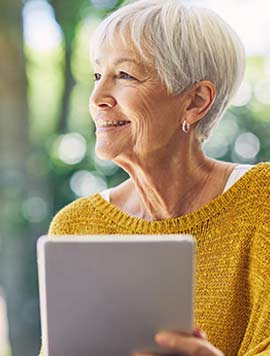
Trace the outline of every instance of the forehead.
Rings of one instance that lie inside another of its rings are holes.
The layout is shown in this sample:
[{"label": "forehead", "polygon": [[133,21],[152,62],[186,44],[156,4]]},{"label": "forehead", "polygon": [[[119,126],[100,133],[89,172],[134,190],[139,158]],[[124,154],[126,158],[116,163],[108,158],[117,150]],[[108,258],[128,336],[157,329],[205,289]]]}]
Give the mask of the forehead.
[{"label": "forehead", "polygon": [[106,62],[111,62],[116,65],[126,62],[130,64],[141,66],[151,66],[150,62],[146,62],[146,59],[141,55],[128,34],[124,41],[120,36],[116,33],[110,38],[104,41],[96,41],[95,44],[94,50],[92,50],[91,57],[93,64],[97,65],[101,65]]}]

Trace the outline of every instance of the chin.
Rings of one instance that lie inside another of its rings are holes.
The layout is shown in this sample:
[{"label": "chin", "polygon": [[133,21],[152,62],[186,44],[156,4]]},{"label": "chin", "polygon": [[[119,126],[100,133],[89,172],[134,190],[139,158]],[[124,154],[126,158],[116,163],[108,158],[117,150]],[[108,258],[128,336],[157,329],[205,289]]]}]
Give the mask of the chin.
[{"label": "chin", "polygon": [[95,153],[98,158],[104,160],[112,160],[118,156],[118,154],[111,149],[103,147],[96,146],[95,149]]}]

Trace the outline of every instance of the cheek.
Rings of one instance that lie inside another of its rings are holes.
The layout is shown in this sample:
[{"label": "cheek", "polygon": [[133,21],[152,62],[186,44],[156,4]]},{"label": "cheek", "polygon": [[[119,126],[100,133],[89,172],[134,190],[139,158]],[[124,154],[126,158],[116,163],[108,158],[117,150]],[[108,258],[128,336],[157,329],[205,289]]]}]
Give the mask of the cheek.
[{"label": "cheek", "polygon": [[157,102],[161,101],[159,97],[155,95],[154,91],[150,92],[144,88],[132,88],[124,91],[123,95],[119,96],[119,103],[122,107],[122,109],[127,117],[129,117],[138,129],[145,130],[155,120],[159,110]]}]

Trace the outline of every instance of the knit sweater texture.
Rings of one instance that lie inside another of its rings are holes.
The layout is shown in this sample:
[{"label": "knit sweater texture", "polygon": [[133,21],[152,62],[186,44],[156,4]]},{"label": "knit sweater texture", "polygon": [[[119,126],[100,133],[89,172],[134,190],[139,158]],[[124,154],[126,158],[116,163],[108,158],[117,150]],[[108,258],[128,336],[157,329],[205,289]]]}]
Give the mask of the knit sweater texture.
[{"label": "knit sweater texture", "polygon": [[64,208],[53,218],[49,231],[49,235],[125,234],[192,234],[196,240],[195,318],[194,323],[207,333],[208,340],[227,356],[270,356],[270,163],[260,163],[251,169],[224,193],[197,210],[180,217],[156,221],[148,221],[128,215],[112,204],[106,201],[97,193],[89,197],[79,198]]}]

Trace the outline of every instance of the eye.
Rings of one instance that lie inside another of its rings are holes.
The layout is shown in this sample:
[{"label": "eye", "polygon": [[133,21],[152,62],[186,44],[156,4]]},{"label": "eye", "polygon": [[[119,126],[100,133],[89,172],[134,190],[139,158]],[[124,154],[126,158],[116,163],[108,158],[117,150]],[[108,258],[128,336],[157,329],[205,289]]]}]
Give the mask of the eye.
[{"label": "eye", "polygon": [[[128,80],[135,80],[135,78],[127,73],[122,71],[120,71],[118,75],[118,78]],[[94,73],[93,76],[93,81],[95,82],[100,80],[101,78],[101,74],[99,73]]]},{"label": "eye", "polygon": [[135,78],[127,73],[122,71],[119,72],[119,77],[120,79],[135,80]]},{"label": "eye", "polygon": [[99,73],[94,73],[93,76],[93,80],[94,82],[100,80],[101,76],[101,74]]}]

